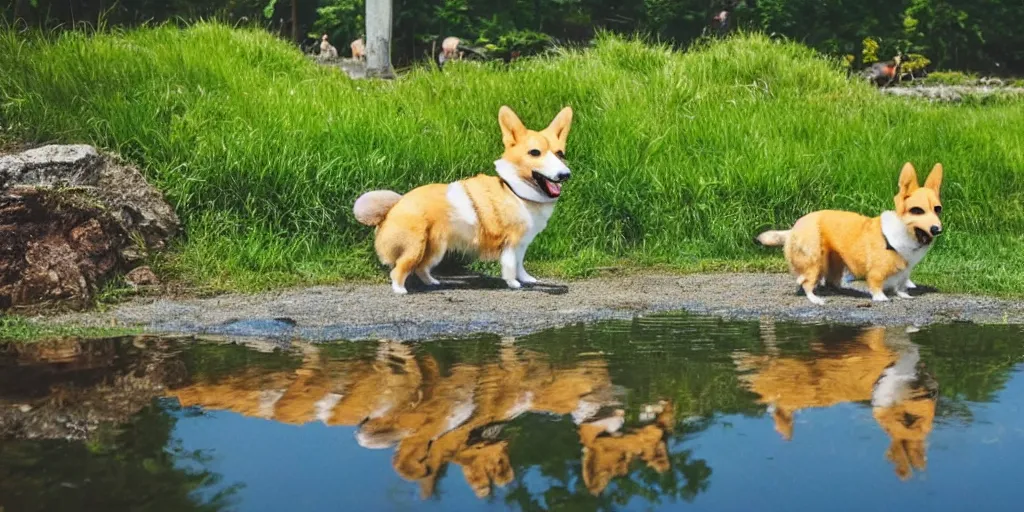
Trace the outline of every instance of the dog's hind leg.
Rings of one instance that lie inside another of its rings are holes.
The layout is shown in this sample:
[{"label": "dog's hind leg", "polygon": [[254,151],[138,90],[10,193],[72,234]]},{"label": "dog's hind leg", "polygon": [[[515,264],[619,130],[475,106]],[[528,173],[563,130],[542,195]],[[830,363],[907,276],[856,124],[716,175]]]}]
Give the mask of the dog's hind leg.
[{"label": "dog's hind leg", "polygon": [[394,261],[394,266],[390,274],[393,291],[398,294],[406,294],[407,292],[405,285],[406,280],[411,272],[420,265],[426,248],[426,244],[425,240],[420,240],[410,237],[403,240],[401,244],[394,248],[399,255]]},{"label": "dog's hind leg", "polygon": [[431,269],[437,266],[443,258],[447,249],[442,242],[434,240],[427,245],[420,265],[416,268],[416,274],[424,284],[431,286],[440,285],[439,281],[431,275]]},{"label": "dog's hind leg", "polygon": [[806,271],[798,277],[798,282],[802,288],[808,300],[816,305],[825,305],[825,300],[817,296],[814,292],[815,288],[819,282],[820,276],[820,271],[815,267],[804,270]]},{"label": "dog's hind leg", "polygon": [[842,259],[838,254],[834,253],[828,256],[828,267],[825,273],[825,284],[831,288],[838,290],[843,289],[843,279],[846,268],[845,264]]}]

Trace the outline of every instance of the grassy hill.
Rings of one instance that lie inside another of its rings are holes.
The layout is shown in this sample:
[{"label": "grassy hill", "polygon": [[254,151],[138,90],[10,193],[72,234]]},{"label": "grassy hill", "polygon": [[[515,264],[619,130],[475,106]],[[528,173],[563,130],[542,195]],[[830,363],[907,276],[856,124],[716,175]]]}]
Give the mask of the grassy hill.
[{"label": "grassy hill", "polygon": [[101,34],[24,35],[0,29],[0,127],[10,137],[33,142],[85,142],[119,152],[142,167],[178,209],[187,233],[162,265],[189,282],[219,288],[249,290],[289,284],[330,282],[354,278],[384,278],[371,249],[372,230],[355,222],[350,207],[360,192],[380,187],[403,192],[417,185],[489,172],[502,149],[496,115],[502,103],[513,107],[529,127],[544,127],[563,105],[572,105],[576,113],[567,153],[574,175],[547,230],[532,245],[526,264],[535,276],[581,275],[603,265],[656,266],[679,270],[786,269],[781,252],[756,248],[750,240],[762,228],[786,226],[811,209],[838,208],[875,215],[891,207],[899,168],[909,159],[923,176],[937,160],[945,164],[945,234],[913,279],[945,290],[1023,294],[1024,284],[1024,101],[1002,101],[938,104],[884,97],[864,84],[848,81],[838,67],[801,45],[745,34],[680,53],[659,46],[605,36],[593,48],[522,61],[510,66],[456,62],[441,73],[425,67],[392,82],[351,81],[335,69],[317,66],[289,45],[261,31],[203,23],[183,30],[168,26]]}]

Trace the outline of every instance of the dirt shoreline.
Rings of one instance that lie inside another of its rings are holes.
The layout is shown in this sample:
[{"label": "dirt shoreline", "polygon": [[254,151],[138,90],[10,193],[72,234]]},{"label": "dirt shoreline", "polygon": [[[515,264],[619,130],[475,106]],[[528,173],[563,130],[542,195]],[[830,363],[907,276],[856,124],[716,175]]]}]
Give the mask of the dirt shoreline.
[{"label": "dirt shoreline", "polygon": [[193,299],[137,298],[103,311],[65,314],[47,318],[51,322],[89,327],[118,325],[141,328],[148,332],[313,341],[381,339],[411,340],[479,334],[521,335],[559,326],[610,319],[627,319],[652,313],[680,310],[732,319],[770,318],[808,322],[917,326],[954,322],[1024,324],[1024,301],[939,293],[922,286],[914,299],[872,303],[866,294],[858,292],[825,295],[829,302],[823,307],[814,306],[797,293],[793,278],[784,274],[729,274],[653,275],[625,275],[545,284],[519,290],[508,290],[500,280],[473,276],[442,277],[443,286],[429,291],[411,284],[409,296],[396,296],[386,284],[359,284],[293,289],[253,295],[231,295]]}]

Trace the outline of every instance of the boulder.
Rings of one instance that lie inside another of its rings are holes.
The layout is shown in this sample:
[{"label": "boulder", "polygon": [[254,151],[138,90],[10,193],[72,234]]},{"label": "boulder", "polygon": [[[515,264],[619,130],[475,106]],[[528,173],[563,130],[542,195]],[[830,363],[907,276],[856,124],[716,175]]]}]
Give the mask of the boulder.
[{"label": "boulder", "polygon": [[72,307],[83,307],[88,305],[96,289],[106,280],[139,264],[150,252],[162,249],[178,231],[180,223],[172,208],[164,200],[161,193],[148,184],[140,172],[112,155],[100,154],[93,147],[84,145],[49,145],[17,154],[0,156],[0,308],[58,303]]}]

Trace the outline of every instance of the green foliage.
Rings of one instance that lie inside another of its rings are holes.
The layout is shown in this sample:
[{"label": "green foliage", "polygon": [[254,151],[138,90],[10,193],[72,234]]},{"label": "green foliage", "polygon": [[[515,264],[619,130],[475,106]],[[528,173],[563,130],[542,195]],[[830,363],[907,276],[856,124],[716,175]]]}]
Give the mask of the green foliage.
[{"label": "green foliage", "polygon": [[[642,33],[683,48],[711,32],[713,16],[722,9],[730,9],[730,27],[761,31],[798,40],[833,57],[859,53],[865,37],[879,42],[877,60],[886,60],[899,51],[927,54],[938,67],[1003,73],[1024,72],[1024,32],[1018,29],[1024,22],[1024,13],[1019,0],[891,0],[727,0],[711,2],[704,0],[520,0],[505,2],[478,0],[397,0],[394,5],[393,61],[402,65],[424,57],[442,38],[455,35],[470,42],[482,38],[499,48],[508,46],[497,42],[500,36],[529,30],[565,42],[587,42],[603,29],[621,34]],[[285,30],[291,24],[291,3],[274,0],[121,0],[113,5],[87,0],[31,0],[31,9],[22,1],[13,1],[0,11],[5,20],[16,17],[43,26],[72,26],[82,23],[112,26],[156,21],[218,18],[228,20],[259,20],[273,30]],[[363,33],[363,0],[321,0],[297,3],[300,32],[316,37],[326,33],[339,42],[351,41]]]},{"label": "green foliage", "polygon": [[972,85],[977,83],[978,79],[976,75],[954,71],[949,71],[941,72],[937,71],[929,74],[923,82],[927,84],[944,85]]},{"label": "green foliage", "polygon": [[911,53],[906,55],[901,65],[903,72],[908,73],[915,74],[926,69],[931,64],[931,60],[923,55],[915,53]]},{"label": "green foliage", "polygon": [[865,64],[871,64],[879,61],[878,55],[879,45],[875,39],[869,37],[864,39],[862,42],[862,62]]},{"label": "green foliage", "polygon": [[317,8],[317,17],[308,36],[316,40],[323,34],[328,34],[331,41],[334,41],[336,46],[343,47],[348,43],[362,36],[365,29],[365,0],[334,0],[327,4]]},{"label": "green foliage", "polygon": [[48,323],[29,320],[19,316],[7,315],[0,314],[0,342],[18,341],[23,342],[33,342],[48,339],[70,337],[109,337],[127,335],[137,332],[137,329],[110,327],[80,327]]},{"label": "green foliage", "polygon": [[511,68],[469,62],[442,73],[420,68],[393,82],[349,81],[336,70],[315,66],[287,44],[258,30],[203,23],[182,30],[169,25],[113,34],[64,33],[54,38],[0,32],[0,68],[20,70],[0,76],[0,116],[22,140],[86,142],[117,151],[141,166],[174,205],[186,225],[172,264],[185,279],[215,288],[258,289],[285,284],[330,282],[348,278],[383,277],[372,249],[372,230],[355,222],[350,209],[360,193],[381,187],[404,192],[424,183],[450,181],[493,170],[493,160],[502,153],[495,113],[503,103],[512,106],[530,127],[544,127],[564,104],[577,111],[567,153],[575,174],[549,226],[530,249],[526,264],[537,276],[580,275],[602,264],[654,265],[683,270],[785,270],[781,254],[755,247],[749,239],[763,228],[787,226],[812,209],[837,208],[875,215],[891,207],[898,170],[909,159],[924,173],[937,161],[945,165],[944,205],[947,233],[915,273],[915,281],[958,291],[1019,294],[1024,288],[1024,101],[968,106],[932,104],[880,96],[865,84],[849,82],[835,63],[798,44],[748,34],[704,44],[690,52],[604,35],[593,48],[519,62]]}]

